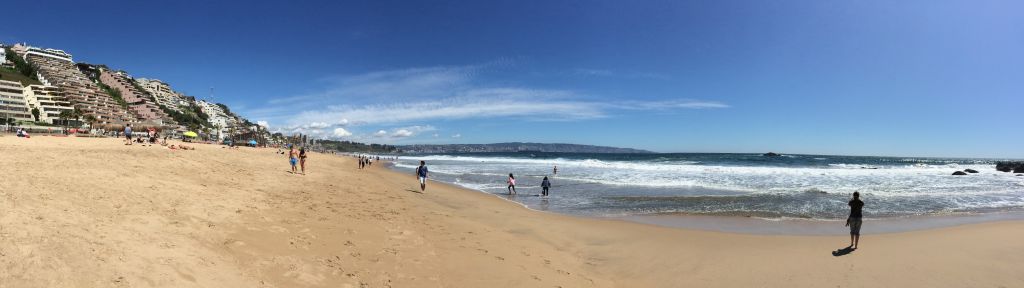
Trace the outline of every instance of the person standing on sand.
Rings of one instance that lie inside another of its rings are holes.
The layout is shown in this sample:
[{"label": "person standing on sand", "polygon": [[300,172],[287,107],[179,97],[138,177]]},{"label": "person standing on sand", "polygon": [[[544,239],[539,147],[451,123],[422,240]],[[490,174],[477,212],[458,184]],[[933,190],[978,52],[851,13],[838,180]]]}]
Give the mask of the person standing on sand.
[{"label": "person standing on sand", "polygon": [[417,168],[416,173],[418,179],[420,183],[421,188],[421,192],[425,192],[425,182],[428,177],[428,170],[426,165],[425,167],[425,161],[420,160],[420,166]]},{"label": "person standing on sand", "polygon": [[302,175],[305,175],[305,164],[307,156],[304,147],[300,147],[299,152],[299,159],[301,170]]},{"label": "person standing on sand", "polygon": [[548,178],[548,177],[545,176],[542,181],[541,185],[542,189],[542,196],[547,197],[549,194],[549,189],[551,186],[551,184]]},{"label": "person standing on sand", "polygon": [[508,181],[507,179],[508,186],[507,188],[509,192],[509,195],[513,195],[516,194],[515,187],[515,179],[513,174],[511,172],[509,175]]},{"label": "person standing on sand", "polygon": [[860,193],[855,191],[853,194],[853,199],[847,203],[850,207],[850,214],[846,223],[846,226],[850,227],[850,236],[851,242],[849,248],[856,249],[859,243],[860,231],[862,223],[862,209],[865,203],[859,199]]},{"label": "person standing on sand", "polygon": [[291,167],[291,173],[295,174],[297,171],[297,166],[296,168],[297,162],[297,153],[294,146],[290,146],[290,149],[288,154]]},{"label": "person standing on sand", "polygon": [[126,139],[126,144],[124,145],[132,145],[132,141],[131,134],[132,132],[131,125],[129,122],[125,127],[124,132]]}]

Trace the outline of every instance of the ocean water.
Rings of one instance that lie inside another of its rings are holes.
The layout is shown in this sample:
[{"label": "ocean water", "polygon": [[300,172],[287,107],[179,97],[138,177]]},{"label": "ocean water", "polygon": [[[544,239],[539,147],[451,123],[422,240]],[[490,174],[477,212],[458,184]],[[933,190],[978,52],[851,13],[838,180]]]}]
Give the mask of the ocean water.
[{"label": "ocean water", "polygon": [[[409,155],[401,157],[391,168],[412,174],[420,159],[426,161],[433,179],[500,196],[533,209],[580,215],[614,217],[644,215],[685,214],[745,216],[773,219],[793,218],[830,219],[844,218],[848,212],[847,202],[854,191],[859,191],[866,204],[864,211],[866,218],[880,218],[925,215],[952,215],[1024,210],[1024,177],[996,171],[994,159],[976,159],[795,155],[765,157],[759,154],[706,154],[702,153],[656,154],[517,153],[476,153],[445,155]],[[553,184],[550,197],[538,197],[541,179],[547,175]],[[507,196],[506,179],[509,173],[516,175],[518,196]],[[953,177],[952,172],[971,168],[981,173]],[[557,164],[558,174],[554,176],[552,169]]]}]

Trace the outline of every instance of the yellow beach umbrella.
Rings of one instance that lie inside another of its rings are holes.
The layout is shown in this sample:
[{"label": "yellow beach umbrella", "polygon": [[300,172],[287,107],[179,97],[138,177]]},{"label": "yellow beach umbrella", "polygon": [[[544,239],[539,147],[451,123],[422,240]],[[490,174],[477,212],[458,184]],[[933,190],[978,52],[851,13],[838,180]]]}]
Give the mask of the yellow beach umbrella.
[{"label": "yellow beach umbrella", "polygon": [[188,131],[183,133],[183,135],[187,137],[196,137],[199,135],[196,132],[192,131]]}]

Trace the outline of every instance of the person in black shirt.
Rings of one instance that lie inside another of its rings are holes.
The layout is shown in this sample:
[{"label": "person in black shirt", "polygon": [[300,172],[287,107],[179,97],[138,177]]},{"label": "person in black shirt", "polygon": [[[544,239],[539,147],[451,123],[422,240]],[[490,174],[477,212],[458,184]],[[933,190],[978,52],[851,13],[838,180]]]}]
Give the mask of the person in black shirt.
[{"label": "person in black shirt", "polygon": [[853,194],[853,199],[847,203],[850,207],[851,211],[846,224],[850,229],[851,242],[850,247],[856,249],[859,242],[860,232],[862,221],[862,207],[864,206],[864,202],[859,199],[860,193],[855,191]]}]

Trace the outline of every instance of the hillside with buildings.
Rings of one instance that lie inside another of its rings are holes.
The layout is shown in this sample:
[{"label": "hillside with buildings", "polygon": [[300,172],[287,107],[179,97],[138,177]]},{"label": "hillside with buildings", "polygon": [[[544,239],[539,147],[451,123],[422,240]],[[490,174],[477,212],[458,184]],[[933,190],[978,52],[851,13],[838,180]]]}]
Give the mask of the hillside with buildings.
[{"label": "hillside with buildings", "polygon": [[71,53],[59,49],[35,47],[26,44],[0,45],[0,100],[0,124],[39,127],[75,128],[99,134],[119,131],[129,124],[138,129],[156,128],[166,134],[179,136],[188,131],[196,132],[203,139],[220,141],[228,139],[239,141],[256,140],[263,143],[286,140],[283,137],[273,137],[262,127],[232,112],[226,105],[199,99],[174,90],[170,84],[155,78],[136,78],[127,71],[112,68],[107,65],[76,62]]}]

